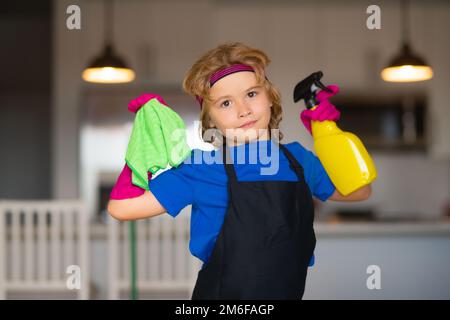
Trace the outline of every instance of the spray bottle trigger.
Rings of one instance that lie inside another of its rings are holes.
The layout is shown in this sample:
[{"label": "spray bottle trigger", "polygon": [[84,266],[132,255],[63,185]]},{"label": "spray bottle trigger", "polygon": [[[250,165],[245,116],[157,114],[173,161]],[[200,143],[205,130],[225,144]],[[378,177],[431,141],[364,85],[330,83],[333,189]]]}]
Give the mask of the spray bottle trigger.
[{"label": "spray bottle trigger", "polygon": [[332,90],[328,89],[320,80],[316,79],[314,82],[314,85],[327,92],[332,93]]}]

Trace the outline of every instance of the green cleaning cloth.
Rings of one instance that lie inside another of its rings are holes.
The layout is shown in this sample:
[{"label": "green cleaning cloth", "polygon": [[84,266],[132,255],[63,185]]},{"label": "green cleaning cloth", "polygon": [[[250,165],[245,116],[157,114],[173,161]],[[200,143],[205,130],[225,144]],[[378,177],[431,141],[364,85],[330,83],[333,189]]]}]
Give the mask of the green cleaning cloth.
[{"label": "green cleaning cloth", "polygon": [[178,114],[169,107],[162,104],[155,98],[150,100],[137,111],[125,157],[125,161],[132,171],[132,183],[148,191],[148,172],[154,174],[160,169],[164,169],[169,165],[176,168],[181,163],[190,155],[191,150],[186,141],[186,131],[184,122]]}]

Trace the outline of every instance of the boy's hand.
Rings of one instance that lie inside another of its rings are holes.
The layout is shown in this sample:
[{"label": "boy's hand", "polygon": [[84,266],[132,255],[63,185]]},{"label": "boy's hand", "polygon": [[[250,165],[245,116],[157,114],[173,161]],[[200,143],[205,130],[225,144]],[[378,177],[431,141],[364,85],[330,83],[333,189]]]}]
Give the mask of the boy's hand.
[{"label": "boy's hand", "polygon": [[[121,200],[131,198],[135,198],[141,196],[145,191],[145,190],[137,186],[132,183],[132,170],[125,164],[123,169],[117,180],[117,181],[112,190],[110,195],[110,199]],[[151,172],[148,172],[148,180],[150,181],[152,176]]]},{"label": "boy's hand", "polygon": [[160,103],[165,105],[168,106],[168,105],[160,95],[151,93],[145,93],[136,98],[131,100],[128,105],[128,110],[131,112],[135,113],[145,104],[150,100],[154,98],[158,98],[157,99]]},{"label": "boy's hand", "polygon": [[336,189],[332,195],[327,199],[329,200],[347,202],[359,201],[363,201],[368,200],[372,193],[372,189],[371,184],[369,184],[364,186],[345,196],[342,194]]},{"label": "boy's hand", "polygon": [[335,95],[339,92],[339,87],[336,85],[330,85],[326,87],[331,90],[331,93],[326,91],[322,90],[317,94],[316,98],[319,103],[315,109],[313,110],[306,109],[301,112],[300,118],[302,122],[308,131],[312,134],[311,129],[311,120],[319,121],[323,121],[328,120],[335,121],[339,120],[340,116],[340,112],[336,108],[328,99]]},{"label": "boy's hand", "polygon": [[[138,197],[144,194],[145,190],[137,186],[132,183],[132,170],[125,164],[122,171],[119,176],[112,190],[110,195],[110,199],[119,200],[134,198]],[[134,99],[129,102],[128,107],[129,111],[135,113],[144,105],[150,100],[154,98],[158,99],[159,102],[167,106],[169,106],[160,95],[151,93],[145,93]],[[152,176],[151,172],[147,172],[149,181],[151,180]]]}]

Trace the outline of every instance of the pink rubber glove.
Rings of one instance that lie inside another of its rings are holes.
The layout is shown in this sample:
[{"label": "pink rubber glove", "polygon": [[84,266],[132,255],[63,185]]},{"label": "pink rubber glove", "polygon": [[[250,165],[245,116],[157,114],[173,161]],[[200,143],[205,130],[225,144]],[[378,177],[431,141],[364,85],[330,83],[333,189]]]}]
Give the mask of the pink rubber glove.
[{"label": "pink rubber glove", "polygon": [[135,113],[145,104],[150,100],[156,97],[158,101],[163,104],[167,106],[169,106],[168,105],[160,95],[151,93],[145,93],[134,99],[129,102],[128,107],[129,111]]},{"label": "pink rubber glove", "polygon": [[319,91],[316,98],[319,103],[315,109],[313,110],[306,109],[301,112],[300,118],[302,122],[308,131],[312,134],[311,127],[311,120],[318,121],[323,121],[327,120],[336,121],[340,119],[340,113],[333,104],[330,103],[329,98],[335,95],[339,92],[339,87],[336,85],[330,85],[326,87],[333,92],[330,93],[323,90]]},{"label": "pink rubber glove", "polygon": [[[125,164],[123,169],[117,180],[117,181],[110,194],[110,199],[120,200],[125,199],[138,197],[144,194],[145,190],[139,187],[132,184],[132,170]],[[151,172],[148,172],[148,180],[150,181],[152,176]]]},{"label": "pink rubber glove", "polygon": [[[123,169],[116,182],[112,190],[110,195],[110,199],[114,199],[119,200],[138,197],[142,195],[146,191],[139,187],[132,184],[132,171],[126,163]],[[161,96],[156,94],[149,93],[145,93],[129,102],[128,107],[129,111],[135,113],[146,103],[153,98],[157,98],[159,102],[167,106],[167,104]],[[151,181],[152,174],[148,171],[148,180]]]}]

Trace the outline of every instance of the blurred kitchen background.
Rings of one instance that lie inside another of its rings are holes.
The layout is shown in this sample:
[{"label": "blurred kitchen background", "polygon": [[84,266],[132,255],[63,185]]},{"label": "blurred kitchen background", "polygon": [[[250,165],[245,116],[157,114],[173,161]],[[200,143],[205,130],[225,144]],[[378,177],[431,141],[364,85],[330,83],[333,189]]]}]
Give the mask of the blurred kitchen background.
[{"label": "blurred kitchen background", "polygon": [[[137,289],[131,285],[133,246],[129,239],[133,232],[128,223],[113,222],[104,210],[109,193],[121,170],[134,115],[127,110],[128,100],[144,92],[160,93],[185,120],[190,147],[211,149],[198,138],[198,104],[181,91],[181,82],[188,69],[201,54],[225,41],[241,41],[265,51],[273,61],[266,73],[281,91],[284,111],[281,129],[285,136],[283,143],[298,141],[313,151],[313,140],[298,119],[304,104],[293,104],[293,88],[301,79],[318,70],[324,71],[323,83],[340,85],[341,92],[332,100],[341,111],[340,127],[359,136],[372,156],[378,171],[371,198],[365,202],[345,203],[316,201],[316,265],[309,270],[305,299],[450,299],[450,3],[446,1],[315,1],[271,0],[249,1],[202,0],[54,1],[5,1],[0,7],[1,60],[0,96],[0,298],[114,299],[136,298],[137,290],[141,299],[189,299],[199,262],[190,256],[188,245],[190,206],[175,219],[165,215],[137,223]],[[103,51],[108,36],[117,55],[135,72],[135,81],[119,84],[93,84],[82,80],[82,73]],[[433,69],[433,78],[426,81],[399,83],[382,81],[380,73],[401,50],[403,37],[408,38],[411,49]],[[67,287],[68,265],[80,266],[82,289]],[[380,7],[381,28],[372,30],[367,27],[369,5]],[[69,5],[77,5],[81,15],[81,29],[68,29],[67,21],[73,12]],[[379,270],[380,288],[370,289],[374,270]]]}]

